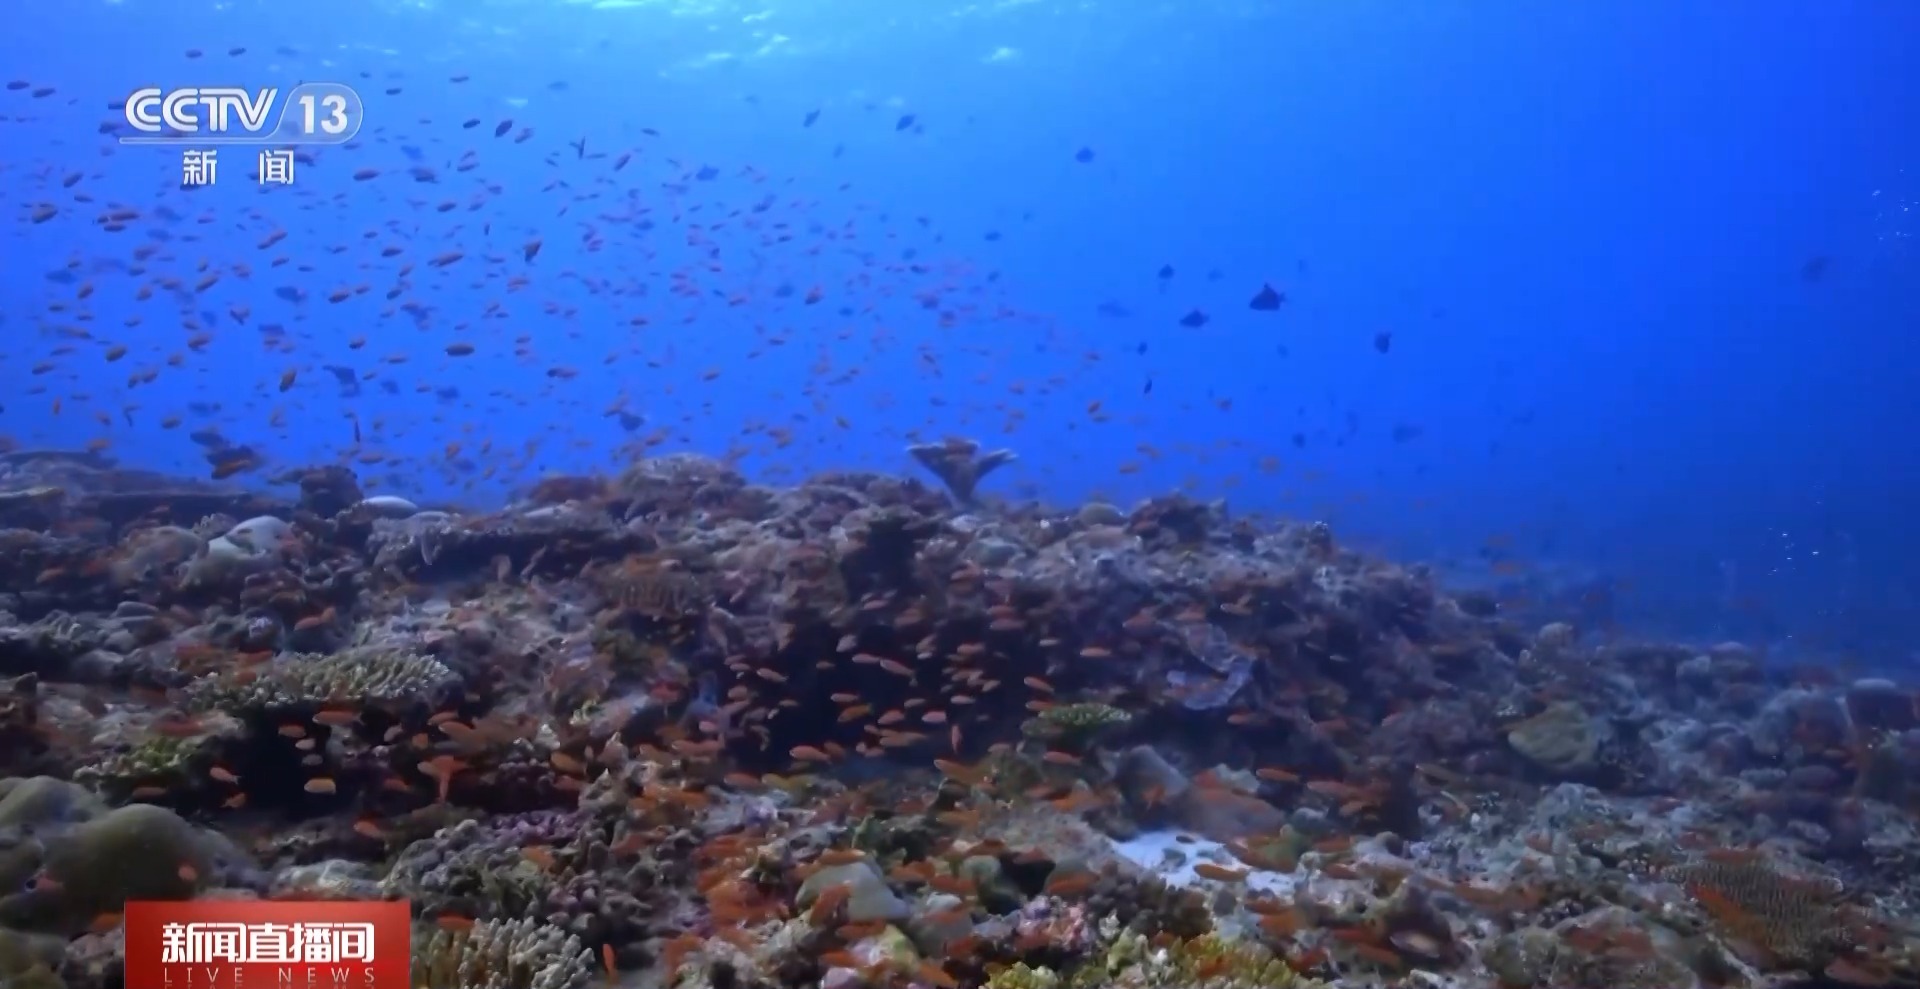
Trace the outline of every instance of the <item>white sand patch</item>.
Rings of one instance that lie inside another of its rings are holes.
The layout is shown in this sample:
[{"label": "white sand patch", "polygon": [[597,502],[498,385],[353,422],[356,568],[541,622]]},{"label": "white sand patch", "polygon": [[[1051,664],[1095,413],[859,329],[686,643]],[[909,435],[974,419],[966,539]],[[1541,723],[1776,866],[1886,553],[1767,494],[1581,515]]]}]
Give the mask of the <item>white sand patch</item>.
[{"label": "white sand patch", "polygon": [[[1296,888],[1303,880],[1298,876],[1251,868],[1236,859],[1221,843],[1177,832],[1157,831],[1143,833],[1131,839],[1113,842],[1115,852],[1145,870],[1158,875],[1170,885],[1206,889],[1224,885],[1271,893],[1290,903]],[[1224,884],[1203,878],[1195,872],[1194,866],[1202,862],[1209,862],[1230,868],[1250,871],[1244,883]]]}]

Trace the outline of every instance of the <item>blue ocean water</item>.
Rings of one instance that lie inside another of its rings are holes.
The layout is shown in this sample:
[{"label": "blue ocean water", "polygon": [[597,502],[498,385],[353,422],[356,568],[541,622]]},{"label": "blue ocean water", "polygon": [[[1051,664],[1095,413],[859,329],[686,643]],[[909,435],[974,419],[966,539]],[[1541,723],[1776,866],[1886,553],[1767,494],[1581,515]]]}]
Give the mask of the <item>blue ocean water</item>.
[{"label": "blue ocean water", "polygon": [[[657,0],[399,3],[126,1],[17,5],[0,45],[0,430],[18,447],[98,448],[121,463],[261,485],[286,466],[344,460],[378,491],[486,505],[550,473],[616,469],[640,449],[729,454],[770,484],[826,469],[915,470],[902,447],[956,433],[1021,454],[986,487],[1007,497],[1132,500],[1177,489],[1255,511],[1329,520],[1343,539],[1512,594],[1556,596],[1590,621],[1699,637],[1739,637],[1800,655],[1888,667],[1919,661],[1920,446],[1911,439],[1920,369],[1920,71],[1911,60],[1920,7],[1909,3],[1104,2],[810,3]],[[345,146],[299,148],[290,185],[256,181],[258,146],[221,145],[211,185],[183,184],[183,144],[128,147],[124,101],[142,87],[291,88],[306,81],[351,85],[364,103],[364,128]]]}]

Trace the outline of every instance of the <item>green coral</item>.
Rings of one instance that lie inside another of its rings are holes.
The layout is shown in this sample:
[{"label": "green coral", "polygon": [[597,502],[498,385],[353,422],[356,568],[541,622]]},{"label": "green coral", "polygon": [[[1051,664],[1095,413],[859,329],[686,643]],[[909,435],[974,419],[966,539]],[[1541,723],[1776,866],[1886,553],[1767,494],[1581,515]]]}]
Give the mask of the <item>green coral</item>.
[{"label": "green coral", "polygon": [[227,858],[238,858],[232,849],[165,808],[143,804],[124,806],[46,838],[41,844],[37,873],[51,880],[0,898],[0,924],[22,930],[73,935],[84,932],[100,915],[122,911],[126,900],[174,900],[190,898]]},{"label": "green coral", "polygon": [[42,830],[91,819],[106,811],[106,807],[95,794],[85,788],[54,777],[38,776],[0,779],[0,832],[15,830]]},{"label": "green coral", "polygon": [[1069,980],[1069,989],[1160,989],[1164,987],[1199,989],[1307,989],[1320,983],[1300,977],[1280,956],[1258,942],[1227,938],[1213,932],[1181,940],[1165,948],[1155,948],[1144,933],[1129,929],[1114,931],[1103,957],[1078,969]]},{"label": "green coral", "polygon": [[1061,983],[1060,975],[1048,967],[1033,967],[1021,962],[996,971],[985,983],[984,989],[1058,989]]},{"label": "green coral", "polygon": [[192,709],[261,713],[311,708],[334,702],[388,708],[438,700],[459,685],[461,678],[445,665],[429,657],[382,649],[358,649],[331,655],[298,654],[236,674],[214,675],[188,687],[187,702]]},{"label": "green coral", "polygon": [[583,989],[592,982],[596,971],[591,952],[578,938],[557,927],[526,918],[515,920],[479,921],[466,931],[450,931],[434,927],[416,926],[412,967],[413,989]]},{"label": "green coral", "polygon": [[66,942],[62,938],[31,934],[0,928],[0,989],[41,989],[45,987],[59,989],[64,985],[54,971],[62,964]]},{"label": "green coral", "polygon": [[214,760],[217,749],[214,736],[197,736],[182,738],[155,736],[127,750],[107,753],[92,764],[75,770],[75,780],[105,792],[122,795],[141,786],[180,787],[203,776]]},{"label": "green coral", "polygon": [[1027,720],[1022,727],[1024,733],[1033,737],[1056,739],[1072,743],[1083,743],[1103,730],[1125,724],[1133,717],[1122,709],[1101,702],[1079,702],[1052,707]]}]

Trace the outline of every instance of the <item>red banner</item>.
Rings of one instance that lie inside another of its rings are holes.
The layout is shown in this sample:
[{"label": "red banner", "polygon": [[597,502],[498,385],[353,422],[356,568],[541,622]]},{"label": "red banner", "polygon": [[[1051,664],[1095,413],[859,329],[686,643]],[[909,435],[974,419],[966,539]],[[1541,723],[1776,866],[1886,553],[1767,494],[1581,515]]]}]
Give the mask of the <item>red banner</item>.
[{"label": "red banner", "polygon": [[300,901],[197,900],[177,902],[129,901],[124,908],[126,989],[410,989],[411,913],[405,901]]}]

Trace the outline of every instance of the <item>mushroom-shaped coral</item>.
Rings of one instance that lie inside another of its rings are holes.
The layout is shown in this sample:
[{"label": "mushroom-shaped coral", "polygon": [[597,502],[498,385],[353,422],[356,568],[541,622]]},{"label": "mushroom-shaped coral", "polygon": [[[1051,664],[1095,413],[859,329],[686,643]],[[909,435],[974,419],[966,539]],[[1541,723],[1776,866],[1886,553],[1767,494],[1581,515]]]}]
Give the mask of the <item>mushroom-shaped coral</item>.
[{"label": "mushroom-shaped coral", "polygon": [[973,505],[978,483],[990,472],[1018,458],[1012,451],[1004,448],[982,453],[978,441],[957,437],[950,437],[937,444],[918,444],[907,447],[907,452],[919,463],[938,478],[946,488],[956,505],[963,508]]}]

